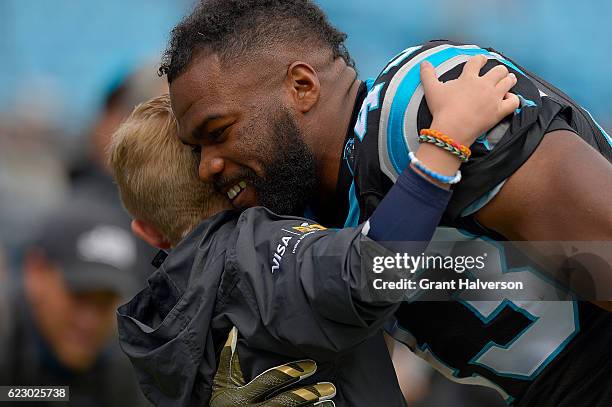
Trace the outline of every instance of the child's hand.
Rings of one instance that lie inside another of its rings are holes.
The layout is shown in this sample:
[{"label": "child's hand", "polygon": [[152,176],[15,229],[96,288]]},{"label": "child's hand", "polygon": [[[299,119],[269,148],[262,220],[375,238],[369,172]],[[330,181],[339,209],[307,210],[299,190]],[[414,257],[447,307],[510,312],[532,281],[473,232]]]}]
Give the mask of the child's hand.
[{"label": "child's hand", "polygon": [[516,76],[508,71],[504,65],[499,65],[493,68],[483,76],[479,76],[480,71],[487,61],[486,57],[480,55],[471,58],[464,66],[461,76],[457,79],[443,83],[438,80],[433,66],[428,62],[421,63],[421,81],[423,85],[428,106],[433,117],[431,128],[443,132],[459,143],[469,146],[484,132],[491,128],[520,106],[518,97],[508,91],[518,82]]}]

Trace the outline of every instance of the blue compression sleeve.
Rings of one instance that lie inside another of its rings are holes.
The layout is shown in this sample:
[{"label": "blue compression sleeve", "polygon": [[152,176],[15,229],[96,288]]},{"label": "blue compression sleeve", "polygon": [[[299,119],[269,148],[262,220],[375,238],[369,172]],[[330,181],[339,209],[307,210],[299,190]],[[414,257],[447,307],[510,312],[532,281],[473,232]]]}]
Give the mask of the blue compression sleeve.
[{"label": "blue compression sleeve", "polygon": [[429,243],[452,194],[451,191],[438,187],[417,173],[410,166],[405,169],[369,219],[369,230],[367,230],[367,236],[376,241],[383,242],[420,241]]}]

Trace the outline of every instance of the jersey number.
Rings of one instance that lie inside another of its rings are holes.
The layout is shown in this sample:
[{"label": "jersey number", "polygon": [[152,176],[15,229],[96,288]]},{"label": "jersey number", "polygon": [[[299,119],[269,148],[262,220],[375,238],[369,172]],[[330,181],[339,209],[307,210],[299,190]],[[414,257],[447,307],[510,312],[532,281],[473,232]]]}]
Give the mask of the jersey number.
[{"label": "jersey number", "polygon": [[[536,375],[557,355],[579,330],[577,318],[577,301],[555,301],[554,297],[546,298],[546,293],[555,293],[555,287],[529,268],[507,269],[502,252],[503,248],[492,247],[489,253],[489,260],[494,260],[488,264],[487,273],[492,273],[491,281],[522,281],[525,289],[533,292],[529,298],[535,298],[543,292],[545,297],[543,301],[511,301],[507,299],[492,301],[474,301],[469,298],[469,293],[464,291],[458,296],[457,300],[471,310],[485,324],[490,322],[506,307],[510,307],[526,316],[532,322],[508,344],[502,345],[490,342],[476,355],[471,359],[470,363],[482,366],[501,376],[530,380]],[[494,242],[486,241],[487,245],[495,246]]]},{"label": "jersey number", "polygon": [[367,116],[369,112],[378,108],[379,106],[379,94],[384,85],[385,84],[378,84],[370,91],[364,100],[357,119],[354,129],[354,132],[361,142],[367,130]]}]

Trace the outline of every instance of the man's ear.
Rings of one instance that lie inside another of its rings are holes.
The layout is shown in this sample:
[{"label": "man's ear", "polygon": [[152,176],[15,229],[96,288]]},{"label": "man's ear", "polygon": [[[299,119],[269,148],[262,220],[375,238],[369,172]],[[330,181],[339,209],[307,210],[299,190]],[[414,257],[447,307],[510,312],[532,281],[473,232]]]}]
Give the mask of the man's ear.
[{"label": "man's ear", "polygon": [[305,113],[311,110],[318,100],[320,96],[320,82],[317,73],[311,65],[301,61],[296,61],[291,64],[287,71],[286,83],[289,87],[290,95],[295,105],[300,112]]},{"label": "man's ear", "polygon": [[131,228],[133,233],[138,237],[143,240],[150,245],[157,248],[162,249],[167,249],[171,248],[171,243],[165,239],[162,233],[158,231],[156,227],[144,220],[140,219],[134,219],[131,223]]}]

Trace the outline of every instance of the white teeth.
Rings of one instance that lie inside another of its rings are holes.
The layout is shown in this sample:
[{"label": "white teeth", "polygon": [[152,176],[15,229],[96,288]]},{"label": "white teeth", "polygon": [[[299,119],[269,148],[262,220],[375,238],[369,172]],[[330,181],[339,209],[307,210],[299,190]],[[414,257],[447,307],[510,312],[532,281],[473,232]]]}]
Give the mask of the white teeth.
[{"label": "white teeth", "polygon": [[243,189],[245,189],[247,185],[245,181],[241,181],[236,185],[229,189],[227,193],[228,198],[231,199],[235,198]]}]

